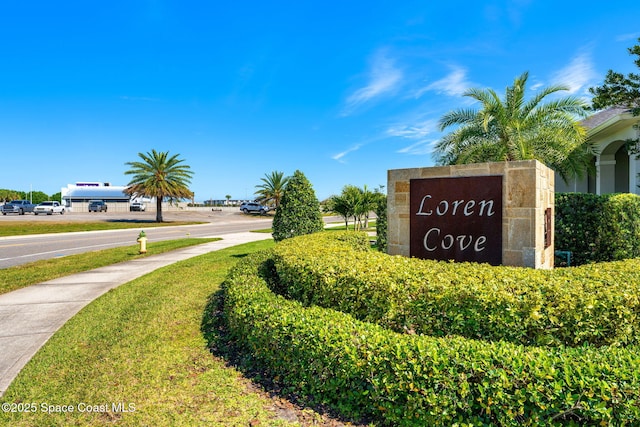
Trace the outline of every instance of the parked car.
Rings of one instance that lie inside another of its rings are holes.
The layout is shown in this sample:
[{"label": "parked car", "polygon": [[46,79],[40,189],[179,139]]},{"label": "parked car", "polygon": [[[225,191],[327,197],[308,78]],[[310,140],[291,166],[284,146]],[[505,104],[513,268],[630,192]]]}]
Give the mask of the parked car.
[{"label": "parked car", "polygon": [[146,207],[144,203],[138,202],[134,202],[130,204],[130,211],[145,211],[146,209]]},{"label": "parked car", "polygon": [[101,211],[107,212],[107,205],[104,201],[100,200],[92,200],[89,202],[89,206],[88,208],[89,212],[103,212]]},{"label": "parked car", "polygon": [[54,213],[60,213],[62,216],[65,212],[65,208],[59,202],[55,201],[44,201],[36,206],[34,209],[34,215],[43,214],[51,215]]},{"label": "parked car", "polygon": [[5,216],[8,213],[16,213],[20,215],[23,215],[28,212],[33,212],[36,205],[31,203],[27,200],[13,200],[3,205],[0,209]]},{"label": "parked car", "polygon": [[269,207],[256,202],[246,202],[241,204],[240,209],[243,213],[247,214],[252,213],[258,213],[262,215],[266,214],[270,209]]}]

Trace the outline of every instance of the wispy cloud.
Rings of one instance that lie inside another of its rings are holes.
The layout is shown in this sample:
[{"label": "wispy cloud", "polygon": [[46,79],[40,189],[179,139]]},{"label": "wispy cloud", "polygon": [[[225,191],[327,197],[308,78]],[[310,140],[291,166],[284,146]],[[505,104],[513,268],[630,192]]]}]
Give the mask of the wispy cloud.
[{"label": "wispy cloud", "polygon": [[437,129],[437,120],[429,119],[420,122],[408,124],[396,124],[389,128],[386,132],[388,136],[400,137],[410,139],[418,139],[423,138],[427,135],[434,132],[434,129]]},{"label": "wispy cloud", "polygon": [[374,55],[370,69],[368,73],[369,74],[368,83],[363,87],[357,90],[346,99],[345,106],[342,113],[343,116],[347,116],[353,113],[359,107],[368,102],[385,94],[393,93],[398,88],[402,81],[403,73],[396,65],[394,60],[388,57],[385,50],[381,50]]},{"label": "wispy cloud", "polygon": [[427,155],[433,153],[433,147],[437,140],[425,139],[426,140],[421,140],[401,149],[397,150],[397,153],[412,155]]},{"label": "wispy cloud", "polygon": [[540,82],[537,82],[530,86],[530,90],[535,91],[539,89],[544,86],[544,84]]},{"label": "wispy cloud", "polygon": [[386,130],[386,135],[412,141],[411,144],[398,150],[397,153],[413,155],[422,155],[431,154],[433,146],[436,140],[432,138],[426,138],[437,131],[437,121],[433,119],[427,119],[407,124],[397,124]]},{"label": "wispy cloud", "polygon": [[580,53],[572,59],[568,65],[554,74],[552,79],[555,84],[562,84],[568,86],[570,94],[576,94],[583,88],[589,84],[589,82],[598,77],[594,70],[590,55],[586,53]]},{"label": "wispy cloud", "polygon": [[344,151],[341,152],[333,156],[332,155],[332,159],[337,161],[341,163],[345,163],[344,157],[348,154],[355,151],[359,150],[364,144],[360,143],[362,144],[357,144]]},{"label": "wispy cloud", "polygon": [[375,135],[361,140],[355,143],[348,148],[341,152],[332,156],[331,158],[341,163],[347,163],[346,158],[348,155],[357,151],[364,147],[369,145],[386,139],[388,137],[385,135]]},{"label": "wispy cloud", "polygon": [[464,68],[457,66],[451,66],[451,71],[448,75],[441,79],[431,83],[415,92],[415,98],[420,98],[425,93],[429,91],[433,91],[440,94],[445,94],[449,96],[461,96],[471,85],[466,77],[467,72]]},{"label": "wispy cloud", "polygon": [[637,33],[630,33],[618,35],[615,39],[618,42],[625,42],[631,40],[635,40],[639,38],[640,38],[640,32],[635,32]]}]

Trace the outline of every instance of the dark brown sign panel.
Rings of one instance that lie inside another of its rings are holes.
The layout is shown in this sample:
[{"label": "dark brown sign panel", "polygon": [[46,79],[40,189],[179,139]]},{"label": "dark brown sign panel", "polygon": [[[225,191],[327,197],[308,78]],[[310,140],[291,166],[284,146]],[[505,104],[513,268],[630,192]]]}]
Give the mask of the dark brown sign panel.
[{"label": "dark brown sign panel", "polygon": [[465,177],[414,179],[410,180],[410,256],[425,259],[483,262],[499,266],[502,262],[502,176],[480,176],[476,177]]}]

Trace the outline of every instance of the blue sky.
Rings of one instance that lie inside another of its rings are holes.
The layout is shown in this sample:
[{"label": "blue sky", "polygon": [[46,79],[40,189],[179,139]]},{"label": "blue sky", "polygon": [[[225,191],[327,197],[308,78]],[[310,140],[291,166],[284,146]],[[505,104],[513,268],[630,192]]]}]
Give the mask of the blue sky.
[{"label": "blue sky", "polygon": [[600,84],[609,68],[625,73],[638,71],[627,51],[640,38],[640,1],[621,1],[595,5],[584,1],[345,1],[254,1],[234,2],[137,0],[35,2],[3,2],[0,8],[0,188],[28,191],[30,187],[51,194],[77,181],[101,181],[119,185],[128,184],[125,162],[138,160],[137,154],[154,149],[180,155],[194,172],[191,188],[199,201],[211,198],[251,198],[260,179],[275,169],[291,175],[298,168],[310,179],[320,199],[339,193],[344,185],[386,186],[387,169],[433,165],[431,147],[441,136],[436,122],[448,111],[470,105],[461,93],[470,88],[492,88],[500,92],[524,71],[530,72],[529,89],[561,83],[571,88],[563,94],[586,98],[588,88]]}]

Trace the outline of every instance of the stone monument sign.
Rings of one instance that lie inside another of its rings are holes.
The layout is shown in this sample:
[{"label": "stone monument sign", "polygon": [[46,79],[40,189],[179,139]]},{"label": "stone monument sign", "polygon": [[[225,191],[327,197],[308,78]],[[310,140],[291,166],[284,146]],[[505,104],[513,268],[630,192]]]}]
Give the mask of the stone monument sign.
[{"label": "stone monument sign", "polygon": [[502,176],[481,176],[477,177],[462,177],[410,179],[410,256],[425,259],[451,259],[458,261],[486,262],[496,266],[502,264]]},{"label": "stone monument sign", "polygon": [[536,160],[503,162],[392,170],[388,171],[388,254],[430,259],[481,262],[497,265],[523,266],[537,268],[552,268],[554,259],[553,234],[554,172]]}]

